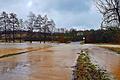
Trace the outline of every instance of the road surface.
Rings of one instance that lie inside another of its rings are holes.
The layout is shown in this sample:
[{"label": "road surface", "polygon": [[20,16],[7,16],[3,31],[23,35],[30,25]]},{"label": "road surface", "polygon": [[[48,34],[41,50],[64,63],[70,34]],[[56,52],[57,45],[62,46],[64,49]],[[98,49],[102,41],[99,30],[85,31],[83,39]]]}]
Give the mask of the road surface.
[{"label": "road surface", "polygon": [[[39,48],[35,51],[33,51],[18,55],[2,58],[0,60],[0,80],[72,80],[72,66],[74,66],[78,55],[76,53],[80,52],[81,49],[88,49],[88,51],[92,61],[96,64],[97,64],[102,68],[106,69],[107,71],[115,76],[117,80],[120,80],[120,55],[116,54],[116,53],[103,48],[97,47],[96,45],[90,44],[80,45],[79,43],[61,44],[52,44],[48,43],[51,47],[40,48],[41,46],[45,46],[43,44],[35,43],[29,44],[23,43],[22,45],[20,44],[11,44],[3,45],[5,44],[0,44],[0,51],[3,51],[3,48],[5,52],[1,53],[0,55],[4,53],[6,54],[14,52],[28,50]],[[12,52],[10,50],[8,49],[12,49]],[[5,51],[8,50],[10,51]],[[15,51],[14,50],[15,48]],[[16,50],[17,49],[19,50]]]},{"label": "road surface", "polygon": [[120,47],[120,45],[111,45],[101,44],[103,45],[99,44],[101,45],[97,44],[99,45],[91,44],[86,44],[81,47],[84,49],[88,49],[89,54],[91,58],[92,62],[98,65],[99,65],[99,67],[106,70],[111,74],[114,76],[115,80],[120,80],[120,54],[117,54],[117,53],[107,49],[102,48],[98,47],[101,46],[116,47]]},{"label": "road surface", "polygon": [[[74,65],[77,58],[77,54],[75,53],[79,52],[79,46],[81,45],[73,44],[53,44],[53,47],[42,49],[35,51],[34,51],[27,53],[15,56],[8,57],[0,59],[0,80],[71,80],[72,78],[72,66]],[[19,44],[18,46],[20,46]]]}]

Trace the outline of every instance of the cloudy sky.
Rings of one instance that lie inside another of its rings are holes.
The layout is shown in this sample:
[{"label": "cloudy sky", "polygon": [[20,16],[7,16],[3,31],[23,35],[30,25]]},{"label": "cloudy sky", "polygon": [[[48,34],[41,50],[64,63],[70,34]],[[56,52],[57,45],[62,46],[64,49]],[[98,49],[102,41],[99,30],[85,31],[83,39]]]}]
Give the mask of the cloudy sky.
[{"label": "cloudy sky", "polygon": [[62,27],[69,28],[73,27],[79,29],[95,29],[99,28],[99,27],[101,20],[101,16],[94,6],[96,4],[92,1],[94,0],[0,0],[0,12],[4,11],[9,12],[14,12],[19,15],[17,16],[20,18],[27,19],[28,14],[32,11],[34,13],[43,15],[47,14],[49,18],[52,18],[55,22],[57,27]]}]

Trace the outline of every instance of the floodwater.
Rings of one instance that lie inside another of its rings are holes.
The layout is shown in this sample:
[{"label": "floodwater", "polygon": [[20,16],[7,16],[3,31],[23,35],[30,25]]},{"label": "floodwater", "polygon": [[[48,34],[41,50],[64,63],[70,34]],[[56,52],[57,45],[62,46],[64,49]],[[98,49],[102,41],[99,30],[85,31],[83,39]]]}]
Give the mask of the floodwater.
[{"label": "floodwater", "polygon": [[[22,54],[9,57],[3,58],[0,59],[0,80],[72,80],[72,66],[75,65],[75,62],[77,58],[77,54],[75,54],[79,52],[79,46],[81,45],[75,44],[73,46],[72,42],[71,44],[49,44],[53,46],[53,47],[44,48],[34,51],[27,53]],[[16,48],[20,49],[24,47],[26,49],[28,49],[29,45],[33,47],[33,49],[35,44],[34,43],[30,45],[26,44],[23,44],[27,46],[25,46],[18,44],[14,44],[14,46],[12,46],[12,48]],[[11,48],[11,44],[7,44],[7,48],[9,48],[8,46],[10,45],[10,49]],[[1,47],[5,46],[4,45],[3,43]],[[21,46],[23,47],[20,47]]]},{"label": "floodwater", "polygon": [[[87,44],[82,47],[83,48],[87,48],[89,53],[91,57],[91,60],[96,64],[100,66],[100,68],[107,70],[109,73],[113,75],[115,80],[120,80],[120,55],[115,52],[111,51],[110,50],[98,47],[99,45],[98,46],[91,44]],[[110,47],[120,47],[120,45],[110,45],[108,46]],[[102,45],[103,46],[107,46],[109,45]]]},{"label": "floodwater", "polygon": [[28,43],[24,43],[20,44],[16,43],[17,44],[0,44],[0,51],[1,51],[0,55],[3,55],[3,53],[8,54],[8,53],[19,52],[28,50],[33,50],[33,51],[22,54],[9,57],[1,58],[0,61],[0,80],[72,80],[72,69],[76,62],[76,61],[78,54],[75,54],[81,51],[79,50],[83,49],[88,49],[89,53],[91,57],[91,60],[97,64],[102,68],[106,69],[107,71],[111,73],[115,76],[117,80],[120,80],[120,55],[119,55],[114,52],[109,51],[109,50],[98,47],[96,45],[88,44],[84,45],[80,45],[80,43],[61,44],[54,43],[54,44],[49,43],[45,44],[33,43],[32,44]]}]

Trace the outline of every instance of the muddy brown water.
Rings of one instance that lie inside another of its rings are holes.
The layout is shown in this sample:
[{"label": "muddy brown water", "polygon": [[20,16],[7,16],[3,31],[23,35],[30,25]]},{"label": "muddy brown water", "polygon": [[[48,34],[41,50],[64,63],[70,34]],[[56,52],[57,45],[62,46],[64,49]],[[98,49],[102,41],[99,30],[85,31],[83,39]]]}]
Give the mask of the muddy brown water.
[{"label": "muddy brown water", "polygon": [[[72,44],[50,44],[54,46],[50,48],[49,48],[42,49],[35,51],[19,55],[8,57],[0,59],[0,80],[71,80],[72,78],[72,68],[70,68],[74,65],[77,58],[77,54],[76,54],[79,50],[79,45],[75,44],[73,47]],[[19,44],[18,46],[20,46]]]},{"label": "muddy brown water", "polygon": [[[100,66],[100,68],[107,70],[110,74],[112,74],[115,80],[120,80],[120,55],[115,52],[111,51],[110,50],[98,47],[99,45],[98,46],[91,44],[87,44],[82,47],[82,48],[86,49],[87,48],[91,57],[92,62]],[[116,48],[116,45],[109,45],[109,47],[111,47],[115,46]],[[117,47],[120,47],[120,46],[117,45]]]},{"label": "muddy brown water", "polygon": [[[53,46],[54,47],[45,48],[27,53],[13,56],[0,59],[0,80],[72,80],[72,66],[74,66],[78,55],[76,53],[80,52],[81,49],[85,49],[87,48],[89,49],[89,53],[93,62],[104,68],[115,76],[117,80],[120,80],[120,56],[115,53],[105,49],[97,47],[97,46],[90,44],[84,45],[80,45],[79,43],[61,44],[52,44],[48,43],[48,44]],[[44,46],[43,44],[41,45],[38,43],[29,44],[23,43],[22,45],[20,44],[4,44],[0,44],[0,49],[4,49],[4,46],[5,48],[6,49],[17,48],[22,50],[27,49],[31,49],[31,46],[34,50],[34,47]]]}]

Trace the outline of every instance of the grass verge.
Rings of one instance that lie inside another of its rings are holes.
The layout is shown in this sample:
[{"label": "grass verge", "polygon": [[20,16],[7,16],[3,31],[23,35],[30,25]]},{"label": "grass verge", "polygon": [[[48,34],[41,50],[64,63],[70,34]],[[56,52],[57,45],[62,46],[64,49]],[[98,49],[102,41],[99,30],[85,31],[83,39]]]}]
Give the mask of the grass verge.
[{"label": "grass verge", "polygon": [[118,53],[119,55],[120,53],[120,47],[101,47],[103,48],[111,50]]},{"label": "grass verge", "polygon": [[111,80],[107,73],[106,72],[106,71],[101,69],[97,66],[92,63],[91,62],[88,54],[86,53],[88,52],[81,51],[81,52],[77,60],[77,63],[73,72],[74,78],[73,80]]},{"label": "grass verge", "polygon": [[17,55],[24,54],[30,52],[39,50],[51,47],[52,46],[46,46],[42,48],[37,48],[33,49],[35,48],[31,49],[33,48],[29,48],[27,49],[29,50],[20,52],[8,54],[0,55],[0,59],[3,58],[9,57]]},{"label": "grass verge", "polygon": [[31,51],[23,51],[25,52],[20,52],[11,54],[7,54],[0,56],[0,58],[3,58],[13,56],[26,53]]}]

